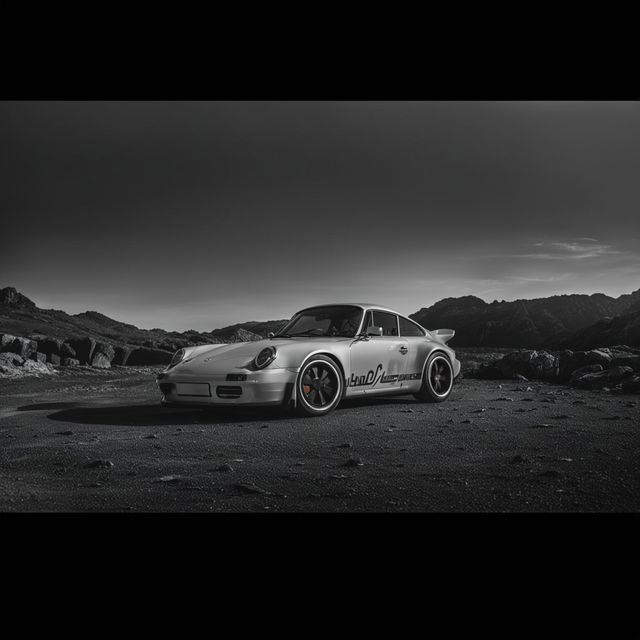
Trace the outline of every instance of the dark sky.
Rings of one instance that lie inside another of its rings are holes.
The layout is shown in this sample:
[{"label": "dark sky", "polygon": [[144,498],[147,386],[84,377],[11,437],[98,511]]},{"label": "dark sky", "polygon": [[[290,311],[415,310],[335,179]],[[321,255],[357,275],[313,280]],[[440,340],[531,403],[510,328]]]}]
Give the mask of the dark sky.
[{"label": "dark sky", "polygon": [[528,298],[561,293],[625,293],[640,287],[640,102],[497,102],[7,102],[0,104],[0,205],[2,212],[2,248],[0,252],[0,286],[14,286],[42,307],[60,308],[72,313],[93,309],[145,328],[208,330],[235,322],[288,317],[303,306],[334,301],[374,301],[409,314],[444,297],[474,294],[486,300]]}]

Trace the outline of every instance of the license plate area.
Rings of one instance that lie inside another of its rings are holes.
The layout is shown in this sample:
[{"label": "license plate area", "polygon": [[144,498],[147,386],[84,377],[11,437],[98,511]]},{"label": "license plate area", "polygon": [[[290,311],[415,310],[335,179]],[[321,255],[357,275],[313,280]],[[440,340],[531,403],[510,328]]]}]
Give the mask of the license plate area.
[{"label": "license plate area", "polygon": [[176,392],[178,396],[206,397],[211,397],[210,385],[206,383],[176,383]]}]

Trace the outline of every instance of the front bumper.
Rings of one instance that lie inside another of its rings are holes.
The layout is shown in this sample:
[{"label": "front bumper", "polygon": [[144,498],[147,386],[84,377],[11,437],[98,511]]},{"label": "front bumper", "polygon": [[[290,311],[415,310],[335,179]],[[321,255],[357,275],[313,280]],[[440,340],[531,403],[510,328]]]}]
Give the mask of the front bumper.
[{"label": "front bumper", "polygon": [[[245,381],[227,381],[227,373],[213,373],[206,376],[183,373],[162,372],[156,380],[162,394],[161,404],[168,406],[214,406],[237,405],[247,406],[256,405],[281,405],[291,397],[297,373],[294,369],[279,368],[267,369],[257,371],[240,371],[247,376]],[[189,384],[208,385],[208,395],[196,396],[190,394],[184,395],[180,393],[180,384]]]}]

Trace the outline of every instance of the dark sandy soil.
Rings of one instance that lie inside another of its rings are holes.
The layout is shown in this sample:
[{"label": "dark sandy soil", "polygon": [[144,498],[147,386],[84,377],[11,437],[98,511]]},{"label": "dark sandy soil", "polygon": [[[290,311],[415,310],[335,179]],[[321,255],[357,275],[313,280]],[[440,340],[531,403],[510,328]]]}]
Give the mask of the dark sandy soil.
[{"label": "dark sandy soil", "polygon": [[0,511],[391,511],[472,511],[527,511],[638,512],[640,505],[640,415],[637,397],[580,391],[544,383],[497,382],[461,379],[447,403],[422,405],[409,396],[383,400],[348,401],[327,418],[302,419],[270,410],[212,411],[161,408],[152,370],[118,370],[90,374],[68,373],[53,378],[0,380]]}]

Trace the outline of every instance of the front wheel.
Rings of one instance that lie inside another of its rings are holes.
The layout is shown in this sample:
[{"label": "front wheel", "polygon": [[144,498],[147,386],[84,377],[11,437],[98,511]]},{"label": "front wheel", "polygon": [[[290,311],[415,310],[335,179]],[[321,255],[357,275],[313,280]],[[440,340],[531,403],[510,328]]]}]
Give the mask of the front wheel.
[{"label": "front wheel", "polygon": [[419,392],[413,395],[419,400],[425,402],[441,402],[447,399],[451,392],[453,384],[453,372],[451,364],[448,358],[443,353],[437,352],[429,357],[425,366],[423,375],[422,386]]},{"label": "front wheel", "polygon": [[299,415],[308,416],[323,416],[331,412],[339,403],[342,396],[344,383],[343,378],[338,367],[330,358],[323,356],[315,356],[305,363],[299,374],[296,383],[296,393],[297,397],[296,410]]}]

